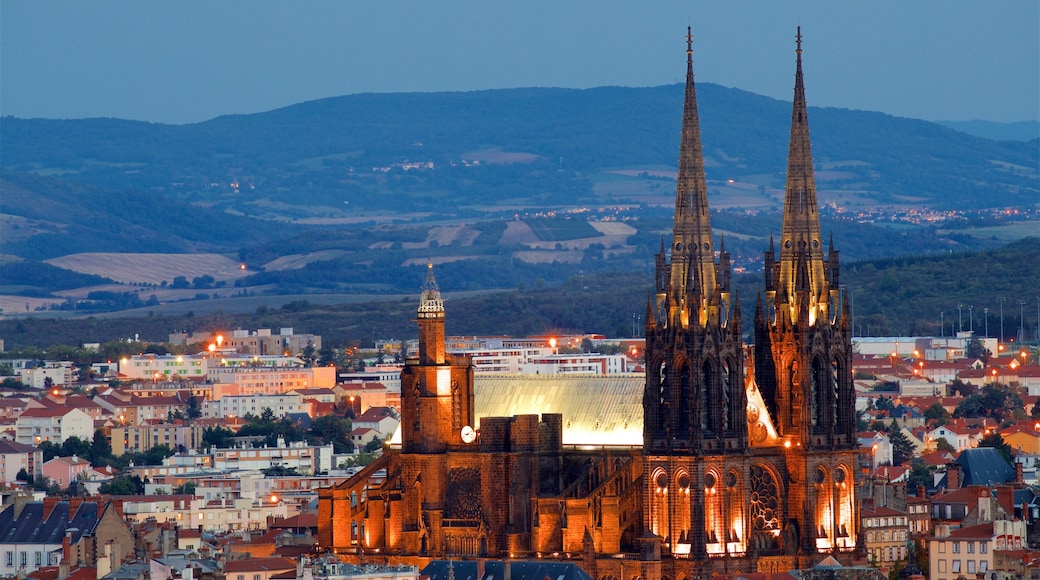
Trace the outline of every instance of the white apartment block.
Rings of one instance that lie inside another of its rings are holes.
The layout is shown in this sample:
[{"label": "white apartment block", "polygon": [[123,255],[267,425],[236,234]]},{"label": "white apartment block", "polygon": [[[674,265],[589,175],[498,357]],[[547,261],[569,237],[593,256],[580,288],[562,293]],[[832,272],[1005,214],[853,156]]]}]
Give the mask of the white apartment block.
[{"label": "white apartment block", "polygon": [[71,387],[73,383],[74,368],[71,362],[63,361],[47,362],[44,366],[38,367],[21,368],[16,371],[21,382],[27,386],[37,389],[42,389],[47,386],[48,378],[54,387],[65,388]]},{"label": "white apartment block", "polygon": [[201,380],[206,378],[210,359],[204,355],[165,355],[143,354],[120,359],[118,367],[119,374],[130,380],[142,380],[167,381],[176,377],[180,378]]},{"label": "white apartment block", "polygon": [[94,420],[90,415],[79,409],[60,407],[56,408],[34,408],[26,409],[15,421],[16,437],[16,442],[29,445],[38,445],[44,441],[48,441],[59,445],[70,437],[75,436],[85,441],[92,441],[94,433]]},{"label": "white apartment block", "polygon": [[161,523],[173,521],[181,528],[196,530],[201,527],[204,531],[223,532],[264,528],[267,524],[267,517],[284,518],[297,514],[295,506],[290,514],[290,506],[276,497],[265,497],[253,499],[230,499],[206,500],[201,498],[181,495],[162,495],[160,496],[139,496],[123,500],[123,512],[128,522],[141,522],[152,520]]},{"label": "white apartment block", "polygon": [[333,445],[317,446],[309,446],[304,441],[287,443],[280,439],[275,447],[250,448],[245,446],[233,448],[216,448],[211,451],[213,458],[213,468],[219,470],[262,470],[274,467],[295,468],[299,474],[310,475],[329,471],[332,467]]},{"label": "white apartment block", "polygon": [[291,413],[308,413],[309,404],[304,403],[303,397],[295,393],[283,393],[272,395],[263,394],[226,396],[219,399],[205,402],[202,406],[203,417],[210,418],[237,417],[243,417],[248,414],[259,416],[267,409],[271,409],[276,417],[281,417]]}]

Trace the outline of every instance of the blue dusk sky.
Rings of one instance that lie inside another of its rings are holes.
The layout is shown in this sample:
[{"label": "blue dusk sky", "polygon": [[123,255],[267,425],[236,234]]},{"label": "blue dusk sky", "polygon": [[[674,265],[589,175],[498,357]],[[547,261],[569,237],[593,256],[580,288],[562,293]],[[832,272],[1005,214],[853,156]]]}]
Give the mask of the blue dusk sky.
[{"label": "blue dusk sky", "polygon": [[1040,119],[1040,3],[1035,0],[977,0],[836,2],[832,0],[685,2],[667,0],[650,2],[531,0],[509,2],[450,0],[443,1],[121,0],[1,0],[0,5],[0,113],[12,116],[58,118],[111,117],[169,123],[191,123],[221,115],[260,112],[319,98],[367,92],[461,91],[521,87],[656,86],[683,81],[686,25],[693,26],[695,71],[698,82],[711,82],[789,101],[793,84],[795,28],[802,25],[806,87],[810,105],[862,109],[929,120],[1034,121]]}]

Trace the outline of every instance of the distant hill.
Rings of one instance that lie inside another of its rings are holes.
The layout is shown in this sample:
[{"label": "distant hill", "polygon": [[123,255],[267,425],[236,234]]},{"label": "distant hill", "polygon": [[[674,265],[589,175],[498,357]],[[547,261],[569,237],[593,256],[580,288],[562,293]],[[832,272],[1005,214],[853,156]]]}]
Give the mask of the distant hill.
[{"label": "distant hill", "polygon": [[[18,296],[7,308],[9,315],[34,315],[53,307],[86,313],[242,298],[252,304],[267,295],[343,294],[389,296],[413,290],[428,259],[436,263],[445,288],[477,292],[493,289],[552,289],[584,276],[648,273],[661,240],[671,229],[683,86],[645,88],[519,89],[454,93],[353,95],[308,102],[264,113],[221,117],[202,123],[174,126],[113,119],[0,119],[0,213],[3,255],[15,257],[0,274],[0,298]],[[847,262],[988,249],[1035,234],[1036,202],[1040,195],[1037,142],[992,141],[927,122],[862,111],[810,107],[822,226]],[[702,82],[697,90],[714,228],[741,271],[758,272],[771,234],[779,231],[791,103]],[[167,260],[143,254],[212,254],[208,260]],[[981,211],[993,207],[1025,208],[1020,212]],[[880,206],[888,209],[884,216],[860,214]],[[926,216],[917,210],[942,210]]]},{"label": "distant hill", "polygon": [[1031,141],[1040,139],[1040,121],[1030,121],[1003,123],[976,120],[970,121],[947,121],[943,120],[936,123],[949,128],[982,138],[1000,141]]},{"label": "distant hill", "polygon": [[140,252],[186,253],[212,251],[226,251],[230,248],[267,242],[279,236],[294,235],[300,228],[291,224],[280,224],[276,227],[254,219],[194,206],[181,201],[134,190],[116,191],[79,182],[9,170],[0,168],[0,212],[4,213],[3,252],[29,259],[42,260],[84,251],[105,252],[135,251]]},{"label": "distant hill", "polygon": [[[269,218],[363,218],[388,212],[470,216],[511,208],[556,208],[603,203],[596,182],[608,170],[628,168],[675,171],[683,93],[681,84],[648,88],[516,89],[453,93],[363,94],[316,100],[260,114],[227,116],[196,124],[175,126],[109,119],[59,120],[4,118],[0,139],[5,167],[60,176],[69,181],[113,189],[145,191],[216,209]],[[810,107],[814,157],[819,169],[835,172],[831,177],[820,175],[821,186],[867,196],[874,203],[906,203],[943,208],[970,208],[1033,204],[1040,193],[1036,145],[982,139],[932,123],[871,112]],[[739,90],[701,82],[698,98],[708,177],[712,180],[736,180],[764,187],[783,187],[791,104]]]},{"label": "distant hill", "polygon": [[[925,257],[887,259],[842,264],[842,286],[851,291],[857,336],[939,335],[940,312],[945,312],[946,332],[949,336],[958,304],[964,305],[964,326],[968,326],[967,305],[974,305],[974,329],[981,335],[986,325],[982,315],[988,307],[990,337],[999,334],[998,297],[1006,296],[1005,329],[1008,337],[1017,332],[1017,310],[1013,306],[1019,299],[1032,301],[1040,274],[1040,238],[1030,238],[994,250]],[[281,307],[257,306],[245,315],[218,310],[206,315],[205,302],[197,303],[200,309],[185,315],[168,315],[160,308],[138,308],[133,317],[119,318],[109,315],[62,320],[43,318],[0,320],[0,335],[11,349],[88,342],[104,342],[139,333],[143,341],[165,341],[172,330],[221,331],[237,328],[290,328],[322,335],[324,344],[339,346],[358,344],[371,346],[375,339],[415,337],[414,319],[422,270],[410,270],[413,291],[406,296],[377,302],[329,304],[325,296],[276,302]],[[572,332],[600,332],[616,338],[640,333],[647,294],[652,284],[652,275],[645,272],[611,272],[572,278],[560,285],[467,296],[458,295],[454,281],[443,279],[437,269],[438,280],[446,299],[447,333],[458,335],[523,335]],[[751,332],[756,300],[764,285],[761,273],[733,276],[746,333]],[[1035,321],[1029,308],[1024,323],[1027,338],[1035,336]]]}]

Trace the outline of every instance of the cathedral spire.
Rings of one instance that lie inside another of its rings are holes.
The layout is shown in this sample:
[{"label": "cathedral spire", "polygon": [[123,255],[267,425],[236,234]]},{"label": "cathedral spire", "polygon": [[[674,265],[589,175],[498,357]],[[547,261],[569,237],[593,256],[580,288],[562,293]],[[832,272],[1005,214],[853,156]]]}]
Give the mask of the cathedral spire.
[{"label": "cathedral spire", "polygon": [[[680,286],[675,288],[681,296],[699,294],[701,300],[706,300],[716,288],[713,245],[712,244],[705,173],[694,82],[693,65],[692,32],[688,26],[687,41],[687,70],[677,183],[672,245],[671,282]],[[689,304],[691,308],[701,309],[701,304]],[[687,285],[697,285],[693,289]]]},{"label": "cathedral spire", "polygon": [[[807,111],[802,68],[802,36],[799,27],[796,39],[796,71],[790,137],[780,255],[780,270],[777,290],[785,303],[793,301],[797,284],[800,278],[807,282],[811,307],[827,297],[821,295],[824,285],[824,266]],[[807,268],[805,272],[796,272],[799,267]]]}]

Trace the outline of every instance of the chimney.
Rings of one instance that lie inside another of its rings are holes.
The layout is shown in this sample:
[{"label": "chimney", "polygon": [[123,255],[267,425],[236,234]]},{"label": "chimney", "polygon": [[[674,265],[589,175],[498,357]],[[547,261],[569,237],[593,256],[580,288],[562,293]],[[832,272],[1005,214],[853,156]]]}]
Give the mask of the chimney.
[{"label": "chimney", "polygon": [[1012,483],[1019,484],[1023,484],[1024,482],[1023,471],[1023,467],[1022,463],[1016,462],[1014,463],[1015,471],[1015,477]]},{"label": "chimney", "polygon": [[483,580],[485,572],[485,559],[480,557],[477,561],[477,571],[475,580]]},{"label": "chimney", "polygon": [[62,541],[62,563],[69,563],[71,560],[71,531],[66,531]]},{"label": "chimney", "polygon": [[926,497],[926,492],[925,487],[923,483],[918,483],[917,488],[917,497],[922,498],[922,499]]},{"label": "chimney", "polygon": [[947,489],[952,490],[959,489],[961,486],[961,468],[959,464],[951,463],[946,465]]},{"label": "chimney", "polygon": [[12,504],[14,511],[14,518],[17,519],[27,503],[32,502],[32,496],[24,493],[14,495]]},{"label": "chimney", "polygon": [[70,520],[72,520],[80,506],[83,502],[83,498],[79,497],[74,497],[69,499],[69,512],[68,516]]},{"label": "chimney", "polygon": [[43,501],[43,515],[42,519],[45,521],[48,519],[52,511],[59,501],[59,498],[53,497],[45,497]]}]

